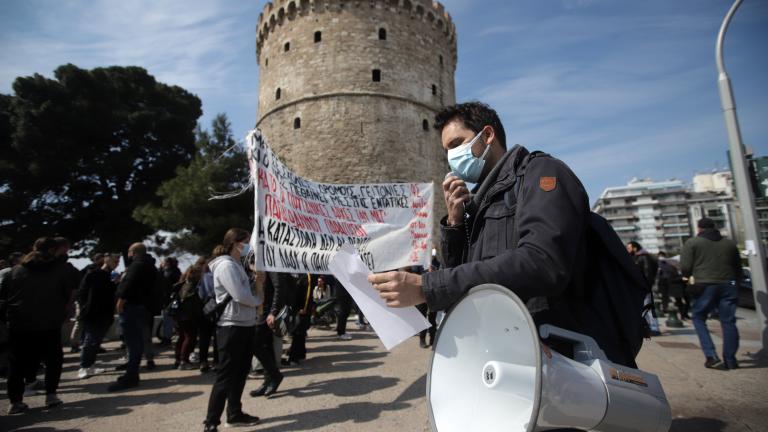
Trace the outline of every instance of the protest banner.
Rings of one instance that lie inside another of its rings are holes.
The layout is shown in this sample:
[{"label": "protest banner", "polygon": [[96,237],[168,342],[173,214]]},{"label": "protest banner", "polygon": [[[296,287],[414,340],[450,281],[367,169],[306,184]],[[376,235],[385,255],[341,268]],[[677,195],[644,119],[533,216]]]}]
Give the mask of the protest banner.
[{"label": "protest banner", "polygon": [[252,241],[257,269],[276,272],[330,274],[328,265],[337,250],[346,243],[353,246],[371,271],[378,272],[418,265],[425,267],[429,266],[433,220],[433,183],[328,184],[316,182],[300,177],[287,168],[271,150],[259,129],[249,132],[246,139],[255,203],[255,226]]}]

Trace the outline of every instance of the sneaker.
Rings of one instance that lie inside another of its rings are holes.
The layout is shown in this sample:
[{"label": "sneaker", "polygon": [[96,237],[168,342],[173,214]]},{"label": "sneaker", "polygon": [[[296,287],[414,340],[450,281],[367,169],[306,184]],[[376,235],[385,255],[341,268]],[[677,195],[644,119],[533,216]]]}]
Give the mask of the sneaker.
[{"label": "sneaker", "polygon": [[191,363],[195,363],[198,362],[198,354],[195,352],[194,352],[190,354],[189,359]]},{"label": "sneaker", "polygon": [[252,416],[241,411],[241,412],[234,416],[228,419],[226,425],[230,427],[249,426],[254,425],[260,421],[260,417]]},{"label": "sneaker", "polygon": [[85,379],[97,374],[105,373],[105,369],[101,368],[94,367],[90,367],[88,368],[80,368],[78,372],[78,378],[81,379]]},{"label": "sneaker", "polygon": [[715,369],[719,369],[720,370],[725,369],[725,366],[723,362],[719,358],[715,357],[708,357],[705,363],[705,368]]},{"label": "sneaker", "polygon": [[217,425],[212,424],[204,423],[204,432],[218,432],[218,430]]},{"label": "sneaker", "polygon": [[129,378],[123,375],[118,377],[117,381],[113,383],[108,386],[107,391],[111,392],[115,391],[119,391],[139,386],[139,377],[133,378]]},{"label": "sneaker", "polygon": [[275,393],[283,380],[284,377],[281,373],[278,378],[273,382],[268,385],[264,393],[264,397],[268,397]]},{"label": "sneaker", "polygon": [[48,408],[52,408],[57,407],[63,404],[63,401],[57,397],[56,393],[46,394],[45,407]]},{"label": "sneaker", "polygon": [[739,367],[739,365],[737,361],[736,360],[732,360],[730,361],[726,360],[725,363],[725,368],[731,370],[740,368]]},{"label": "sneaker", "polygon": [[347,341],[352,339],[352,336],[348,334],[345,333],[345,334],[338,335],[338,339],[341,340]]},{"label": "sneaker", "polygon": [[9,408],[7,412],[8,415],[13,415],[22,413],[28,410],[28,405],[22,402],[18,402],[16,403],[12,403],[9,407]]},{"label": "sneaker", "polygon": [[269,386],[265,381],[260,387],[249,392],[250,397],[256,397],[263,396],[268,388]]},{"label": "sneaker", "polygon": [[182,362],[179,367],[178,369],[181,370],[191,370],[195,369],[194,365],[188,362]]}]

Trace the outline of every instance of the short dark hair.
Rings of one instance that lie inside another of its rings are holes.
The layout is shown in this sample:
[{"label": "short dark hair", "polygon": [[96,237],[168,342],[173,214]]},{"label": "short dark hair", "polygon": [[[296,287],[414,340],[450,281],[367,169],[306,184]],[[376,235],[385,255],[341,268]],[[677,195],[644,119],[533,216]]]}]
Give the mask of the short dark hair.
[{"label": "short dark hair", "polygon": [[697,224],[698,228],[703,229],[712,229],[716,228],[716,224],[715,223],[712,219],[704,217],[699,220]]},{"label": "short dark hair", "polygon": [[642,245],[636,241],[630,241],[628,244],[632,246],[634,250],[642,250]]},{"label": "short dark hair", "polygon": [[467,128],[478,134],[485,125],[490,125],[493,129],[501,145],[506,149],[506,138],[503,126],[495,110],[483,103],[475,101],[459,104],[446,107],[435,115],[434,128],[440,132],[447,124],[455,119],[461,120]]}]

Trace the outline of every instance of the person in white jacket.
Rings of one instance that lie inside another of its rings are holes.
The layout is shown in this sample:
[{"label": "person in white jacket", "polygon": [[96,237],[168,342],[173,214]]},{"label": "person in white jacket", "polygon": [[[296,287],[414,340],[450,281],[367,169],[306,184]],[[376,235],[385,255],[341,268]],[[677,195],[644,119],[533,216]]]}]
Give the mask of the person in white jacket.
[{"label": "person in white jacket", "polygon": [[205,432],[217,431],[226,402],[227,414],[227,424],[231,426],[244,426],[256,424],[260,418],[242,412],[241,398],[250,368],[257,315],[257,307],[262,304],[263,299],[253,294],[250,282],[241,261],[242,257],[246,256],[249,250],[250,232],[237,228],[232,228],[225,234],[222,244],[215,247],[209,267],[213,273],[214,291],[217,303],[228,302],[218,322],[217,335],[219,354],[219,366],[214,384],[211,390],[204,427]]}]

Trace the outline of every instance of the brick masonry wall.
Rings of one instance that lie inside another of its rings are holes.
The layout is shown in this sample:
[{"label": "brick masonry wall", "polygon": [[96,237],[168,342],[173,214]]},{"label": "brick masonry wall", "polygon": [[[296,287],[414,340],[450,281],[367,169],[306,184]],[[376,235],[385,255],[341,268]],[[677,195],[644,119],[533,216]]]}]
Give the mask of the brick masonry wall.
[{"label": "brick masonry wall", "polygon": [[[435,185],[435,226],[445,212],[440,185],[448,168],[438,132],[433,129],[434,114],[442,107],[455,103],[456,38],[454,25],[440,4],[429,1],[390,0],[386,1],[301,0],[295,1],[278,0],[265,6],[257,27],[257,57],[260,73],[257,125],[285,164],[299,174],[316,181],[338,183],[434,181]],[[381,82],[372,81],[372,69],[381,70]],[[386,32],[386,40],[379,39],[380,28]],[[320,42],[315,42],[316,32],[320,32]],[[297,118],[301,127],[293,127]],[[280,99],[275,96],[279,87]],[[425,120],[429,130],[423,129]]]}]

